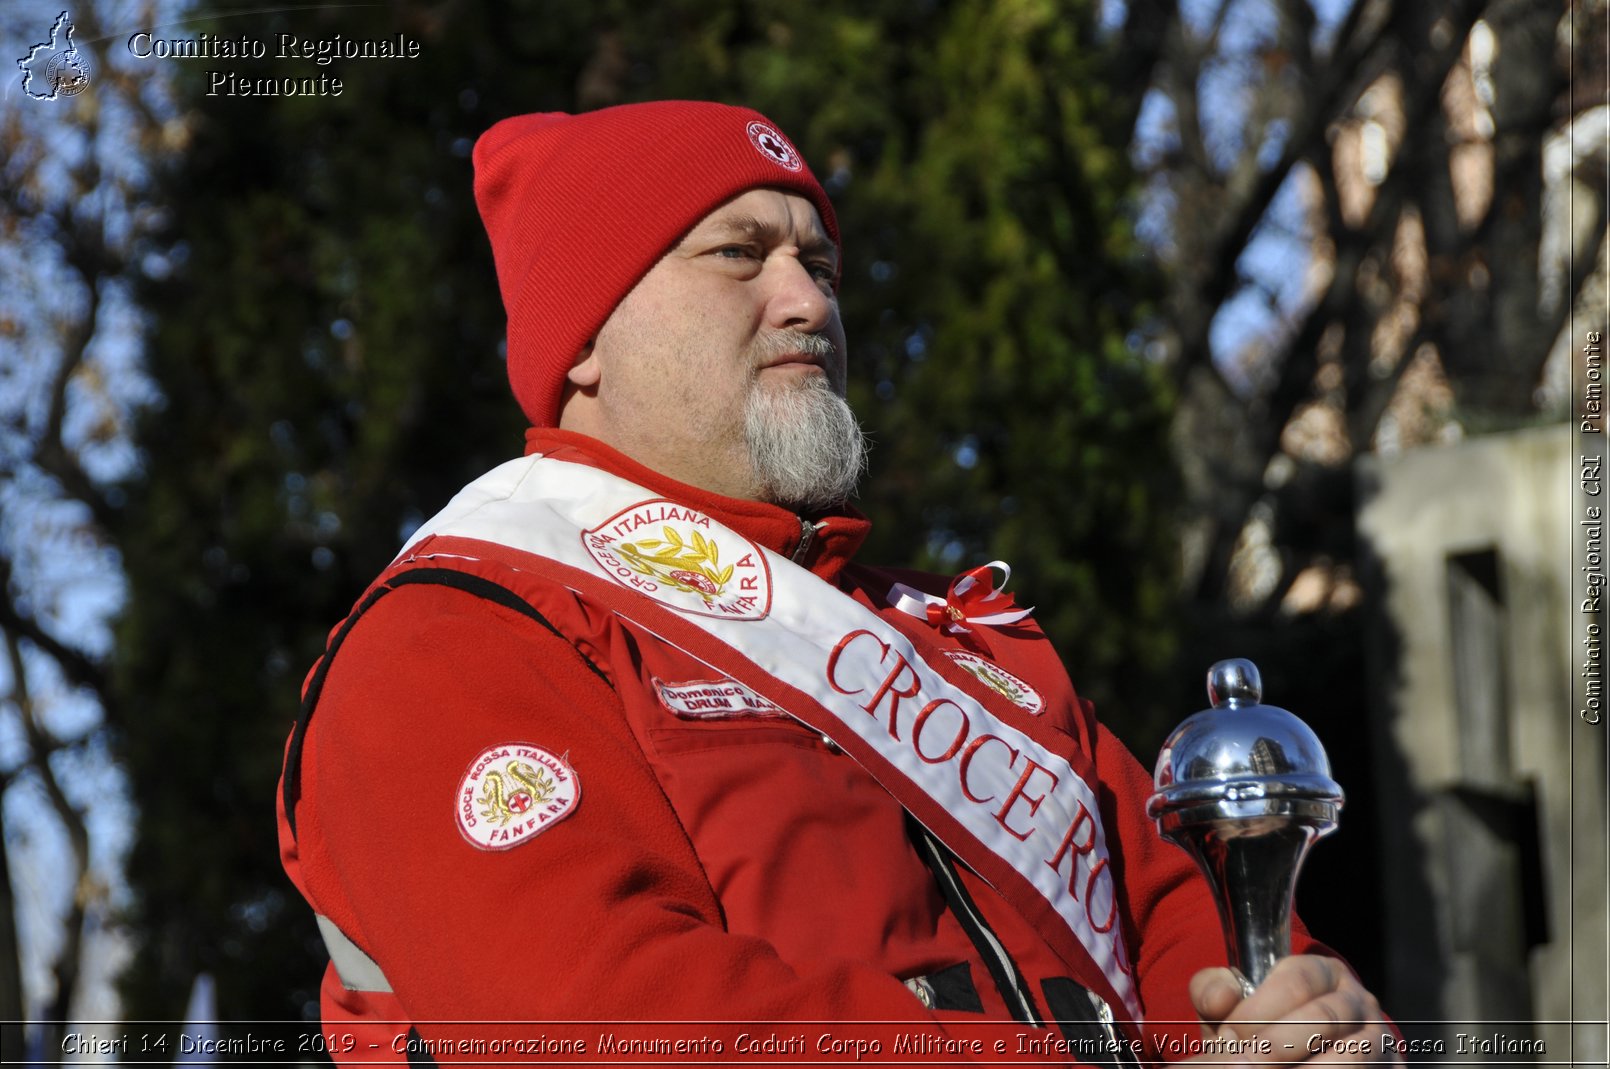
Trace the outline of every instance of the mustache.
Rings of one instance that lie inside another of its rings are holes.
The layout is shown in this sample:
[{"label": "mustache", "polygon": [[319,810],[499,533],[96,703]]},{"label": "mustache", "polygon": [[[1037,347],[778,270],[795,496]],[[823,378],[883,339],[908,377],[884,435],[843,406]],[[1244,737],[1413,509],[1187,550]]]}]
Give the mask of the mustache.
[{"label": "mustache", "polygon": [[754,351],[757,367],[776,357],[797,352],[825,361],[837,354],[838,348],[826,335],[788,330],[779,330],[760,335],[756,340]]}]

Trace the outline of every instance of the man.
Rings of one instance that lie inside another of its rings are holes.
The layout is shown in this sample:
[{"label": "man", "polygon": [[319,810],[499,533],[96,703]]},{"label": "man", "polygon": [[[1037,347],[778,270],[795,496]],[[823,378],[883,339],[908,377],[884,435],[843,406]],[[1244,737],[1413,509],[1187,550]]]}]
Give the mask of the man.
[{"label": "man", "polygon": [[713,103],[666,102],[502,121],[476,145],[476,190],[507,310],[509,379],[531,424],[526,455],[478,479],[422,530],[331,636],[288,750],[281,813],[285,866],[319,915],[333,958],[322,989],[327,1035],[336,1058],[505,1059],[513,1052],[586,1059],[631,1050],[704,1060],[932,1058],[1126,1064],[1153,1059],[1364,1060],[1382,1057],[1380,1010],[1347,969],[1298,930],[1297,955],[1245,1000],[1227,969],[1207,889],[1181,852],[1159,840],[1143,810],[1150,777],[1080,702],[1047,640],[996,583],[999,562],[952,579],[875,569],[853,560],[869,524],[846,505],[864,465],[862,435],[843,398],[847,349],[838,311],[839,237],[831,204],[790,141],[760,114]]}]

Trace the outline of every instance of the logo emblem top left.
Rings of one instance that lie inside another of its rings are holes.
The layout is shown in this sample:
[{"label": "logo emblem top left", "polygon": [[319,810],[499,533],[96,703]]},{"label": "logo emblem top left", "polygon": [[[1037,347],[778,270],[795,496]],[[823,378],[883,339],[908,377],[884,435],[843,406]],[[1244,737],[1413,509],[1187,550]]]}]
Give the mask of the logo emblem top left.
[{"label": "logo emblem top left", "polygon": [[54,100],[77,95],[89,86],[91,69],[88,55],[77,48],[72,39],[74,27],[68,12],[62,11],[50,28],[48,40],[33,45],[26,54],[15,61],[22,73],[22,87],[26,96],[37,100]]}]

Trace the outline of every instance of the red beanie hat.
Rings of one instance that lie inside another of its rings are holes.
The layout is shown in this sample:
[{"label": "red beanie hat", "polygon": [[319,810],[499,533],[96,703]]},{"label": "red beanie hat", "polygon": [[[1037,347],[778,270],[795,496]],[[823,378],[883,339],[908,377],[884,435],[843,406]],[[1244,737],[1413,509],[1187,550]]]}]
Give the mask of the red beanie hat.
[{"label": "red beanie hat", "polygon": [[655,263],[710,211],[749,188],[770,187],[801,194],[813,202],[832,241],[840,241],[830,200],[791,144],[768,119],[753,110],[706,102],[664,101],[617,106],[582,114],[551,113],[516,116],[497,123],[478,140],[473,155],[477,203],[492,244],[500,288],[507,315],[507,365],[514,394],[533,426],[556,426],[565,374],[617,305]]}]

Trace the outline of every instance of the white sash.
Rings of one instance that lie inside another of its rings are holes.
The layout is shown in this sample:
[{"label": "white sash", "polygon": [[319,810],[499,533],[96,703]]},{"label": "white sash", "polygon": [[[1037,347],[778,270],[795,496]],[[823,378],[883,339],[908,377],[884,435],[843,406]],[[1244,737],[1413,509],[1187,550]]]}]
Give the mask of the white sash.
[{"label": "white sash", "polygon": [[[1095,793],[1065,757],[1007,723],[925,661],[910,641],[880,616],[807,571],[703,514],[599,469],[537,456],[506,462],[469,485],[417,532],[397,563],[443,556],[476,557],[459,539],[493,543],[564,566],[566,584],[584,595],[607,594],[610,583],[639,596],[609,599],[636,623],[684,649],[695,644],[672,636],[665,617],[649,609],[656,601],[707,638],[734,650],[770,679],[731,673],[855,756],[903,802],[911,792],[888,780],[892,771],[939,809],[907,807],[978,872],[1012,898],[961,838],[969,838],[1015,873],[1057,915],[1098,966],[1134,1022],[1141,1012],[1121,932],[1120,907]],[[420,546],[431,537],[455,541]]]}]

